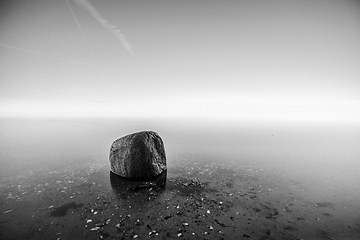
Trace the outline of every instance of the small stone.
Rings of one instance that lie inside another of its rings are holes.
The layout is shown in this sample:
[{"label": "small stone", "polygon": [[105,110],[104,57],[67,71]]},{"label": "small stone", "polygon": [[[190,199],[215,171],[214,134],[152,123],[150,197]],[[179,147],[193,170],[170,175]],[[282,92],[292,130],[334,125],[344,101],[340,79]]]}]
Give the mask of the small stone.
[{"label": "small stone", "polygon": [[210,228],[208,229],[213,230],[213,227],[211,226],[208,227]]},{"label": "small stone", "polygon": [[138,238],[139,236],[138,235],[134,235],[133,238]]},{"label": "small stone", "polygon": [[189,226],[189,223],[183,223],[184,226]]},{"label": "small stone", "polygon": [[93,222],[91,221],[93,220],[89,219],[85,222],[88,223]]},{"label": "small stone", "polygon": [[180,237],[182,236],[182,233],[178,233],[177,236]]},{"label": "small stone", "polygon": [[100,227],[95,227],[91,229],[89,230],[91,231],[96,231],[100,229]]},{"label": "small stone", "polygon": [[210,210],[207,210],[207,214],[210,214]]},{"label": "small stone", "polygon": [[153,230],[149,232],[149,236],[150,236],[154,234],[159,235],[155,233],[157,233],[156,230]]}]

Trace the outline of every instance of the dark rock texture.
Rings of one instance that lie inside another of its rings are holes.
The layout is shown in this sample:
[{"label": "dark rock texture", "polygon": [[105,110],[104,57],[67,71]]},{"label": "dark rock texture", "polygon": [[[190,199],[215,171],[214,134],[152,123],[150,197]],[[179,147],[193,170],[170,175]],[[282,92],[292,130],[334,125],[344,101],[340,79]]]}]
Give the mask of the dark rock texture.
[{"label": "dark rock texture", "polygon": [[166,164],[166,158],[164,146],[162,139],[156,132],[148,131],[144,131],[142,132],[134,133],[120,138],[114,141],[111,147],[109,161],[110,159],[110,170],[117,175],[128,178],[142,179],[155,177],[167,169]]}]

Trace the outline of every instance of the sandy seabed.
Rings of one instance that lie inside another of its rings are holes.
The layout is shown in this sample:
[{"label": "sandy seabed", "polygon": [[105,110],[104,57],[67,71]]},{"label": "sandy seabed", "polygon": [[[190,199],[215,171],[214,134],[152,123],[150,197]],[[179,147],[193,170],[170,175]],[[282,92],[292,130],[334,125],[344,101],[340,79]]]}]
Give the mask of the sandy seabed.
[{"label": "sandy seabed", "polygon": [[111,174],[107,162],[93,162],[86,165],[71,165],[51,171],[32,171],[20,176],[3,178],[0,187],[0,239],[151,239],[255,239],[259,240],[332,239],[360,239],[360,219],[347,218],[343,210],[347,206],[340,206],[330,198],[317,200],[307,197],[307,188],[302,183],[285,177],[261,165],[247,161],[226,161],[225,159],[183,154],[168,162],[168,170],[161,185],[154,181],[140,182],[126,181]]}]

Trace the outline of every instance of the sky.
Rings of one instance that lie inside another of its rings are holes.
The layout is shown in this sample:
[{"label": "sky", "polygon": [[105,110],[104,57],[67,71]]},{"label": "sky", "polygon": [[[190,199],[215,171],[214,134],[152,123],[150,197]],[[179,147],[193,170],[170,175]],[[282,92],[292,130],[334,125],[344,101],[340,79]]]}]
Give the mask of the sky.
[{"label": "sky", "polygon": [[32,118],[61,117],[105,117],[236,119],[274,119],[319,121],[360,121],[360,2],[345,0],[282,0],[245,1],[185,0],[119,1],[113,0],[8,0],[0,2],[0,117],[28,117]]}]

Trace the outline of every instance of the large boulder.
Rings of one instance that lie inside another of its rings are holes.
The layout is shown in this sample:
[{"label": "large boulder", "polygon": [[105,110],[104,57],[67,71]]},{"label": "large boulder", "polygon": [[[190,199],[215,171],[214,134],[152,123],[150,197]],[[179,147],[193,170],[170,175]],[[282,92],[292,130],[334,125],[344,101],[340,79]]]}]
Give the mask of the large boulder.
[{"label": "large boulder", "polygon": [[140,179],[151,178],[160,174],[167,169],[166,164],[166,158],[164,146],[162,139],[156,132],[148,131],[143,131],[124,136],[114,141],[111,147],[109,160],[110,160],[110,171],[122,177]]}]

